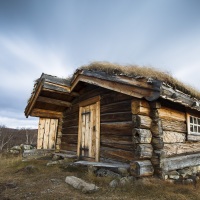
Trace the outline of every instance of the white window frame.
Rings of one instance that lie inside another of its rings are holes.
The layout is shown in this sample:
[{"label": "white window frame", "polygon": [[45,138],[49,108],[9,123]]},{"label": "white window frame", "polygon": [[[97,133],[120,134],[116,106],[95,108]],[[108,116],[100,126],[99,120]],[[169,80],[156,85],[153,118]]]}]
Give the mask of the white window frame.
[{"label": "white window frame", "polygon": [[200,135],[200,117],[197,117],[193,115],[189,114],[187,114],[187,122],[188,130],[188,134],[196,135]]}]

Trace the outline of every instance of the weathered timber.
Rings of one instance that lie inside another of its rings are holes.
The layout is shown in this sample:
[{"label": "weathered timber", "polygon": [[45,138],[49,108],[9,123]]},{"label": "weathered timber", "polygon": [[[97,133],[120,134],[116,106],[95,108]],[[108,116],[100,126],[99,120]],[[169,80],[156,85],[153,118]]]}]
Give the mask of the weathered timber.
[{"label": "weathered timber", "polygon": [[65,119],[63,124],[63,128],[66,128],[72,126],[77,126],[78,124],[78,118],[74,118],[72,117],[71,119],[67,120]]},{"label": "weathered timber", "polygon": [[111,159],[122,162],[129,162],[134,159],[135,156],[133,151],[127,151],[119,149],[110,148],[104,147],[100,147],[100,157],[107,158],[107,159]]},{"label": "weathered timber", "polygon": [[[200,102],[195,99],[191,98],[189,95],[185,94],[184,93],[174,89],[171,87],[167,86],[163,84],[162,85],[161,92],[160,96],[164,99],[167,99],[171,101],[176,102],[183,105],[187,107],[193,107],[191,106],[195,103],[193,102],[198,102],[198,105],[200,105]],[[200,106],[196,106],[198,107],[194,107],[192,108],[200,111]]]},{"label": "weathered timber", "polygon": [[45,97],[39,96],[37,99],[37,101],[39,101],[52,104],[60,106],[70,107],[72,104],[69,102],[59,100]]},{"label": "weathered timber", "polygon": [[72,151],[76,152],[77,150],[77,144],[73,144],[67,143],[63,141],[62,141],[61,145],[61,149],[64,150]]},{"label": "weathered timber", "polygon": [[186,138],[186,134],[184,133],[177,132],[171,131],[163,131],[163,142],[166,143],[178,143],[185,142]]},{"label": "weathered timber", "polygon": [[190,141],[200,141],[200,135],[187,134],[187,140]]},{"label": "weathered timber", "polygon": [[171,120],[169,119],[181,121],[186,121],[186,116],[184,112],[181,112],[174,109],[163,107],[159,109],[158,108],[159,117],[164,119],[168,119]]},{"label": "weathered timber", "polygon": [[162,166],[165,171],[175,170],[178,169],[182,169],[186,167],[188,167],[200,165],[200,153],[195,154],[185,155],[173,157],[167,158],[162,159]]},{"label": "weathered timber", "polygon": [[133,143],[151,143],[152,137],[151,131],[148,129],[142,129],[134,128],[132,132],[133,136],[132,141],[133,139]]},{"label": "weathered timber", "polygon": [[131,175],[138,177],[148,176],[152,176],[154,172],[154,169],[151,163],[151,161],[147,160],[143,160],[145,161],[134,161],[130,163],[130,169]]},{"label": "weathered timber", "polygon": [[186,125],[186,123],[182,121],[173,120],[161,119],[162,123],[162,126],[163,130],[170,131],[180,132],[185,133],[187,132]]},{"label": "weathered timber", "polygon": [[65,135],[72,134],[78,134],[78,126],[71,126],[66,128],[62,127],[64,128],[62,130],[64,135],[67,134]]},{"label": "weathered timber", "polygon": [[149,102],[150,107],[153,109],[160,109],[161,107],[161,103],[157,101],[153,101]]},{"label": "weathered timber", "polygon": [[123,102],[118,102],[105,105],[102,105],[101,107],[101,111],[100,109],[101,114],[103,113],[107,113],[120,112],[131,111],[131,101],[121,101]]},{"label": "weathered timber", "polygon": [[150,117],[149,116],[137,115],[132,115],[133,126],[136,128],[145,128],[143,129],[148,128],[148,130],[151,126],[151,123],[152,121]]},{"label": "weathered timber", "polygon": [[154,148],[154,149],[158,150],[162,149],[164,145],[163,140],[163,138],[161,137],[153,137],[152,140],[152,144]]},{"label": "weathered timber", "polygon": [[101,114],[100,118],[101,122],[101,123],[106,122],[119,122],[126,121],[130,121],[132,120],[132,116],[131,112],[116,112],[114,113],[107,113]]},{"label": "weathered timber", "polygon": [[98,74],[104,72],[99,72],[95,74],[94,72],[84,71],[79,71],[81,72],[77,72],[77,74],[76,78],[72,81],[72,84],[71,91],[80,81],[95,85],[97,85],[104,88],[109,89],[125,94],[139,98],[143,98],[144,97],[149,100],[152,100],[157,99],[160,93],[159,90],[160,85],[160,81],[155,81],[151,84],[147,84],[146,79],[136,79],[138,80],[130,79],[130,77],[128,81],[127,77],[117,76],[109,76],[105,73],[100,75]]},{"label": "weathered timber", "polygon": [[181,154],[195,153],[200,152],[200,142],[196,143],[180,143],[168,144],[164,144],[163,152],[166,157],[169,156]]},{"label": "weathered timber", "polygon": [[108,144],[122,144],[126,145],[125,144],[129,145],[133,144],[133,143],[130,136],[126,136],[110,135],[101,135],[100,140],[101,143]]},{"label": "weathered timber", "polygon": [[62,112],[50,111],[51,110],[38,109],[34,108],[31,113],[31,114],[29,115],[38,117],[53,118],[58,118],[62,117],[63,113],[62,115]]},{"label": "weathered timber", "polygon": [[153,148],[151,144],[137,144],[135,150],[135,154],[138,159],[149,158],[153,157],[152,156],[153,150]]},{"label": "weathered timber", "polygon": [[68,135],[63,134],[62,136],[62,140],[63,142],[72,143],[77,143],[78,138],[78,134],[66,134]]},{"label": "weathered timber", "polygon": [[116,149],[120,149],[124,150],[133,151],[134,149],[134,148],[133,144],[125,144],[111,143],[105,143],[101,141],[101,147],[107,147]]},{"label": "weathered timber", "polygon": [[150,114],[150,108],[148,102],[143,100],[135,99],[132,101],[131,107],[132,111],[132,114],[142,115],[146,115],[149,116]]},{"label": "weathered timber", "polygon": [[153,136],[159,137],[159,136],[163,135],[162,125],[162,121],[159,119],[157,120],[153,120],[151,126],[150,130],[151,130]]},{"label": "weathered timber", "polygon": [[107,134],[125,135],[132,135],[132,121],[127,121],[129,122],[119,122],[113,123],[115,122],[105,123],[101,123],[100,126],[101,133],[102,135]]},{"label": "weathered timber", "polygon": [[113,92],[109,91],[108,94],[105,94],[105,91],[101,96],[101,105],[108,105],[108,104],[120,102],[125,101],[131,101],[129,100],[133,99],[133,97],[120,93],[112,91]]}]

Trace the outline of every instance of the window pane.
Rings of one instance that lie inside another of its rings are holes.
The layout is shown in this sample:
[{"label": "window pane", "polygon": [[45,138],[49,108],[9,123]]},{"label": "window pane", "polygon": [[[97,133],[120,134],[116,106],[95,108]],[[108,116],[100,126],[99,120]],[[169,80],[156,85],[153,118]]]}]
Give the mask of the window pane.
[{"label": "window pane", "polygon": [[197,132],[197,126],[194,126],[194,132]]},{"label": "window pane", "polygon": [[190,123],[193,123],[193,117],[190,116]]},{"label": "window pane", "polygon": [[193,132],[193,125],[190,125],[190,131]]},{"label": "window pane", "polygon": [[194,118],[194,124],[197,124],[197,118]]},{"label": "window pane", "polygon": [[200,125],[200,118],[198,118],[198,125]]},{"label": "window pane", "polygon": [[198,133],[200,133],[200,126],[198,126]]}]

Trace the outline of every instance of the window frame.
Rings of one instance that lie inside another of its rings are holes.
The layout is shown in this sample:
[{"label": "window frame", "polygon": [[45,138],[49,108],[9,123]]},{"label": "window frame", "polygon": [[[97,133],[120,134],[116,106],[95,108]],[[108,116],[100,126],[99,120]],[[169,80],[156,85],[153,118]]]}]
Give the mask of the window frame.
[{"label": "window frame", "polygon": [[[187,130],[188,134],[195,135],[199,135],[200,137],[200,117],[194,116],[196,115],[188,114],[187,112]],[[191,130],[191,125],[193,128],[192,128],[193,130]],[[194,131],[195,127],[196,127],[196,131]]]}]

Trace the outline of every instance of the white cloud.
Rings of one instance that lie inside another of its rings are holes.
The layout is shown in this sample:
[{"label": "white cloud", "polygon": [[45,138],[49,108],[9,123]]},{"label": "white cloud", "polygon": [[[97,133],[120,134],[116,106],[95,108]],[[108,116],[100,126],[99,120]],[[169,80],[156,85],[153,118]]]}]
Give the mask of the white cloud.
[{"label": "white cloud", "polygon": [[5,125],[6,127],[13,128],[23,128],[21,127],[36,129],[38,128],[38,120],[37,118],[31,119],[19,119],[16,117],[17,118],[12,118],[1,116],[0,117],[0,125]]}]

